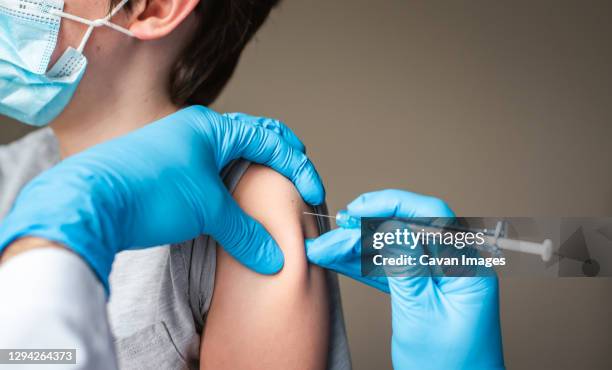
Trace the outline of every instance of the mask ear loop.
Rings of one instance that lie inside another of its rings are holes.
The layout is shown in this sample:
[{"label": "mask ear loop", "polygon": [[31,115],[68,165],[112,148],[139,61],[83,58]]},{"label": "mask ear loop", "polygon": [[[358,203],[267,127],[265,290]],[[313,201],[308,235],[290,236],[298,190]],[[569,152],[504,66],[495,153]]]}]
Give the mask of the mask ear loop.
[{"label": "mask ear loop", "polygon": [[129,0],[122,0],[106,17],[94,20],[89,20],[72,14],[66,13],[60,10],[54,9],[49,10],[50,13],[76,22],[84,24],[89,26],[77,49],[78,53],[82,53],[95,28],[103,26],[106,26],[133,38],[135,36],[130,30],[110,22],[111,18],[118,13]]}]

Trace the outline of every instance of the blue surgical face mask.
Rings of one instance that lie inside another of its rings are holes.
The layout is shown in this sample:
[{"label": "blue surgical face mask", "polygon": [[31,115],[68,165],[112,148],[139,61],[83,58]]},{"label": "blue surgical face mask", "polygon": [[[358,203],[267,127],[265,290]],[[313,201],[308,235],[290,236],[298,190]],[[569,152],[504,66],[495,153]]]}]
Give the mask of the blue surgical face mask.
[{"label": "blue surgical face mask", "polygon": [[[106,18],[95,20],[89,20],[63,12],[64,0],[0,0],[0,114],[34,126],[43,126],[48,124],[62,112],[70,101],[86,69],[87,61],[83,51],[94,29],[104,25],[130,36],[134,35],[128,30],[109,21],[129,0],[124,0],[117,5]],[[56,47],[60,25],[63,17],[89,26],[78,48],[69,47],[55,64],[49,69],[50,58]]]}]

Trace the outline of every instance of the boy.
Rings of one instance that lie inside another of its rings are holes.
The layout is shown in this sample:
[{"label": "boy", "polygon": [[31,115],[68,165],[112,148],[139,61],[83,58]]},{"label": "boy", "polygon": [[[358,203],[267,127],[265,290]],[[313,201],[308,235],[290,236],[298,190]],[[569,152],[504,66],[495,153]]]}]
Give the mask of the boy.
[{"label": "boy", "polygon": [[[225,176],[240,206],[263,224],[280,245],[285,255],[285,268],[275,276],[264,276],[253,273],[232,259],[206,237],[181,245],[119,254],[113,268],[109,314],[121,368],[136,368],[221,368],[350,368],[335,277],[307,264],[303,244],[304,238],[325,230],[312,220],[302,220],[301,213],[306,207],[289,181],[269,169],[241,162],[226,171]],[[243,48],[263,22],[276,2],[269,0],[137,0],[128,2],[123,9],[119,1],[91,0],[31,0],[42,7],[64,10],[49,15],[50,19],[61,18],[57,44],[47,61],[50,72],[71,47],[76,49],[74,63],[65,65],[79,81],[76,92],[57,116],[45,114],[31,118],[34,123],[44,123],[49,118],[53,132],[42,130],[0,150],[0,184],[3,202],[0,215],[9,207],[15,193],[28,179],[57,161],[101,142],[121,135],[192,104],[210,105],[220,93],[232,74]],[[121,32],[102,22],[88,24],[82,20],[105,19],[110,9],[118,10],[108,21],[121,27]],[[77,76],[82,60],[77,57],[81,51],[87,58],[86,73]]]}]

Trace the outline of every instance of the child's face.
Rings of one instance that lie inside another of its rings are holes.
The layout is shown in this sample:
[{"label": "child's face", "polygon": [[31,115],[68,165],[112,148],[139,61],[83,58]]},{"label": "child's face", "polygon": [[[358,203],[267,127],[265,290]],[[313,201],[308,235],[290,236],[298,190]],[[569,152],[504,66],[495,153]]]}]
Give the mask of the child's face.
[{"label": "child's face", "polygon": [[[142,0],[133,2],[129,12],[122,7],[109,22],[129,31],[132,37],[105,25],[95,27],[84,48],[83,54],[87,60],[87,67],[75,93],[64,113],[68,117],[77,117],[85,111],[95,111],[118,101],[128,101],[120,96],[154,96],[160,100],[168,98],[167,81],[173,63],[183,49],[188,36],[194,32],[196,21],[192,13],[199,0]],[[66,17],[62,17],[56,48],[51,57],[49,67],[51,69],[68,48],[78,48],[87,32],[89,26]],[[64,0],[64,13],[87,20],[94,21],[106,18],[111,11],[111,0]],[[73,113],[65,113],[68,109]]]},{"label": "child's face", "polygon": [[[51,67],[70,45],[75,49],[80,43],[87,29],[87,25],[63,18],[61,24],[57,46],[51,61],[50,65]],[[107,16],[110,8],[110,0],[65,0],[64,12],[90,20],[98,19]],[[112,44],[114,39],[121,37],[125,38],[126,36],[110,30],[106,27],[98,27],[94,31],[84,53],[89,60],[94,57],[89,55],[96,50],[100,51],[103,46],[108,46]],[[122,25],[126,20],[125,12],[121,12],[113,18],[113,22]]]},{"label": "child's face", "polygon": [[[193,12],[200,0],[142,0],[130,2],[129,11],[125,6],[128,0],[115,1],[111,10],[111,0],[57,0],[50,3],[34,0],[29,3],[3,2],[2,11],[14,12],[2,18],[2,28],[9,32],[14,29],[16,38],[3,46],[2,54],[7,56],[1,61],[8,81],[14,81],[14,85],[8,85],[1,98],[0,112],[34,126],[54,124],[54,128],[75,127],[89,114],[91,121],[99,121],[99,112],[106,115],[106,111],[121,112],[127,117],[138,109],[147,112],[154,106],[158,112],[177,109],[170,95],[169,78],[178,58],[197,29],[198,19]],[[37,16],[54,21],[31,25],[20,20],[20,16]],[[140,104],[134,103],[133,97],[140,97]],[[46,67],[49,73],[41,74]],[[14,91],[20,92],[16,96],[12,95]],[[49,47],[53,48],[49,58]],[[62,12],[57,5],[63,5]]]},{"label": "child's face", "polygon": [[[122,49],[126,49],[130,37],[104,26],[95,28],[83,52],[88,61],[88,66],[85,75],[88,77],[92,75],[98,75],[105,70],[109,72],[116,65],[122,54]],[[48,68],[51,68],[62,55],[68,47],[77,48],[86,32],[88,26],[84,24],[63,18],[61,22],[57,45]],[[90,20],[98,19],[107,16],[110,10],[110,0],[65,0],[64,12]],[[113,19],[113,23],[124,26],[128,23],[126,13],[121,11]]]},{"label": "child's face", "polygon": [[[94,29],[83,51],[84,55],[87,59],[87,68],[75,94],[71,100],[68,107],[76,108],[77,113],[88,107],[95,107],[101,96],[115,96],[117,91],[121,89],[121,85],[118,81],[123,81],[124,68],[125,62],[134,55],[134,43],[131,37],[105,26],[101,26]],[[52,68],[69,47],[78,48],[88,28],[85,24],[65,18],[62,18],[56,47],[51,57],[48,69]],[[111,7],[110,0],[64,0],[64,12],[76,16],[89,20],[101,19],[108,16]],[[112,18],[111,22],[126,28],[129,24],[129,14],[122,10]]]}]

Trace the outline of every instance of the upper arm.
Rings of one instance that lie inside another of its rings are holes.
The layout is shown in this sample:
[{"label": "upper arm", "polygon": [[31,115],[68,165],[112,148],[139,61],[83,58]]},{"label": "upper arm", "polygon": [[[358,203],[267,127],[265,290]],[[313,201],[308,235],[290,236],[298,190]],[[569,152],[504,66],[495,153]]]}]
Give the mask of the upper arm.
[{"label": "upper arm", "polygon": [[282,271],[272,276],[264,276],[247,269],[222,250],[218,249],[214,294],[203,334],[201,350],[201,368],[212,369],[285,369],[289,368],[320,369],[325,367],[329,332],[329,305],[324,273],[322,269],[308,264],[304,246],[304,236],[311,237],[316,235],[317,230],[313,219],[303,217],[303,213],[307,208],[292,183],[272,170],[262,166],[252,165],[242,179],[233,195],[244,210],[261,223],[278,243],[285,255],[285,264]]}]

